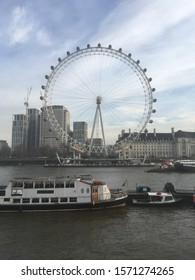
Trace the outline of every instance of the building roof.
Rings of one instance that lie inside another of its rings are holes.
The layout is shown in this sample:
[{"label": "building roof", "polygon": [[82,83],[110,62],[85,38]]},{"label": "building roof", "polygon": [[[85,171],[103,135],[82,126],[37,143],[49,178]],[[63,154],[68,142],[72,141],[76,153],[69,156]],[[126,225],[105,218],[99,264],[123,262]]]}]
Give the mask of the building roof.
[{"label": "building roof", "polygon": [[186,132],[188,131],[177,130],[179,131],[175,132],[175,137],[178,138],[182,138],[180,137],[187,138],[195,138],[195,132]]},{"label": "building roof", "polygon": [[[176,138],[195,138],[195,132],[187,132],[180,130],[176,131],[178,132],[163,133],[159,133],[155,132],[151,133],[141,133],[138,141],[172,141]],[[122,137],[121,135],[117,142],[120,141],[121,141],[129,136],[129,133],[123,133]]]},{"label": "building roof", "polygon": [[173,140],[173,136],[172,133],[142,133],[139,138],[140,138],[141,141],[171,141]]}]

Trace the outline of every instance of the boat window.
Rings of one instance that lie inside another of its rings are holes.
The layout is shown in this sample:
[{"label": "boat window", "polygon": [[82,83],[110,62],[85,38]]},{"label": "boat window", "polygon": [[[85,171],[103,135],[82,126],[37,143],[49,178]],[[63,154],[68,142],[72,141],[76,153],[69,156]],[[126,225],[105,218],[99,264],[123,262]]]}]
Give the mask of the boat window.
[{"label": "boat window", "polygon": [[60,202],[67,202],[69,200],[65,197],[61,198],[60,197]]},{"label": "boat window", "polygon": [[4,198],[4,202],[10,202],[10,198]]},{"label": "boat window", "polygon": [[172,196],[166,196],[165,199],[165,201],[169,201],[173,200]]},{"label": "boat window", "polygon": [[151,196],[151,201],[162,201],[162,197],[160,196]]},{"label": "boat window", "polygon": [[48,203],[49,202],[49,198],[42,198],[41,201],[43,203]]},{"label": "boat window", "polygon": [[37,194],[49,194],[54,193],[54,190],[37,190]]},{"label": "boat window", "polygon": [[24,188],[27,189],[33,188],[33,182],[24,182]]},{"label": "boat window", "polygon": [[69,188],[74,188],[74,181],[67,181],[66,184],[66,186],[64,187]]},{"label": "boat window", "polygon": [[55,184],[55,188],[64,188],[64,182],[56,182]]},{"label": "boat window", "polygon": [[0,196],[5,196],[5,190],[0,190]]},{"label": "boat window", "polygon": [[23,198],[22,201],[22,203],[30,203],[30,198]]},{"label": "boat window", "polygon": [[20,203],[20,199],[13,199],[13,203]]},{"label": "boat window", "polygon": [[39,198],[33,198],[32,201],[32,203],[39,203]]},{"label": "boat window", "polygon": [[39,181],[41,182],[36,182],[35,184],[35,188],[43,188],[44,186],[43,182]]},{"label": "boat window", "polygon": [[23,182],[17,182],[17,187],[19,188],[23,188]]},{"label": "boat window", "polygon": [[93,188],[92,191],[94,193],[98,193],[98,188]]},{"label": "boat window", "polygon": [[18,181],[14,181],[13,183],[13,187],[22,188],[23,188],[23,182]]},{"label": "boat window", "polygon": [[54,188],[54,182],[52,182],[48,181],[50,182],[45,182],[45,188]]},{"label": "boat window", "polygon": [[14,196],[22,196],[22,189],[12,189],[12,191],[11,195]]},{"label": "boat window", "polygon": [[58,198],[51,198],[51,203],[58,203]]},{"label": "boat window", "polygon": [[69,200],[69,202],[77,202],[77,197],[70,197]]}]

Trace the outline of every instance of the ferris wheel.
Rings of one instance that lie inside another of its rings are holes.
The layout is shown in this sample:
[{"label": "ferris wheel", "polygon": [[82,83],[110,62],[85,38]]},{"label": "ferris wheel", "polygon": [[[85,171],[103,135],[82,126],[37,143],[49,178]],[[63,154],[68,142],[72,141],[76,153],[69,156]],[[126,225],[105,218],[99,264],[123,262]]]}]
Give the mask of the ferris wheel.
[{"label": "ferris wheel", "polygon": [[[94,153],[113,151],[117,152],[128,146],[131,141],[138,137],[140,133],[144,131],[148,123],[152,123],[151,115],[157,111],[153,108],[153,104],[157,100],[152,96],[155,89],[151,87],[150,83],[152,79],[146,76],[147,68],[141,69],[139,60],[135,61],[130,54],[123,53],[121,47],[119,50],[113,49],[111,45],[107,47],[102,47],[100,43],[96,47],[92,47],[88,44],[86,48],[80,49],[78,46],[72,54],[68,51],[65,59],[58,58],[58,62],[56,66],[51,66],[51,74],[44,76],[47,80],[46,85],[42,85],[42,89],[45,93],[40,97],[44,104],[44,109],[47,113],[48,120],[60,139],[61,139],[72,148],[80,152],[96,152]],[[72,133],[60,125],[52,107],[59,104],[66,107],[70,115],[70,130],[75,122],[82,122],[86,124],[88,133],[86,141],[82,141],[74,137],[74,133]]]}]

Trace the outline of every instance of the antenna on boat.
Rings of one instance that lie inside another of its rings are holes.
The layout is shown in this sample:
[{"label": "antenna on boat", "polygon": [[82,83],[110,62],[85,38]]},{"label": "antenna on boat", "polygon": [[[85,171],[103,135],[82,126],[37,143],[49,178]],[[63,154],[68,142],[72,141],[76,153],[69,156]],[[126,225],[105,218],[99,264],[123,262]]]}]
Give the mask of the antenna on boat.
[{"label": "antenna on boat", "polygon": [[59,156],[57,152],[56,153],[56,154],[59,164],[62,165],[62,163]]}]

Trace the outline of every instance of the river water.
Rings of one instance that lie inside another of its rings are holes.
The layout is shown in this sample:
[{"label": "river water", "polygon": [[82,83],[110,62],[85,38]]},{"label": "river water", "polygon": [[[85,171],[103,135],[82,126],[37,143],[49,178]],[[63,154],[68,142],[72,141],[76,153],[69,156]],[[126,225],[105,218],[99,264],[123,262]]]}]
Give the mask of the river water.
[{"label": "river water", "polygon": [[[189,260],[195,260],[195,209],[190,203],[189,205],[177,206],[169,208],[145,208],[128,205],[125,208],[93,211],[67,212],[21,213],[0,213],[0,259],[5,260],[17,260],[21,259],[42,260],[54,259],[71,260],[103,259],[110,260],[116,259],[145,260],[178,260],[182,259]],[[53,176],[87,174],[91,174],[94,178],[104,180],[114,188],[119,188],[127,179],[128,185],[128,189],[135,190],[136,185],[146,185],[156,190],[161,190],[166,182],[172,182],[177,190],[184,189],[195,189],[195,174],[169,173],[148,173],[144,172],[144,168],[131,167],[119,168],[72,168],[45,168],[42,166],[8,166],[0,167],[0,185],[5,185],[14,177],[27,176],[25,177],[46,176]]]}]

